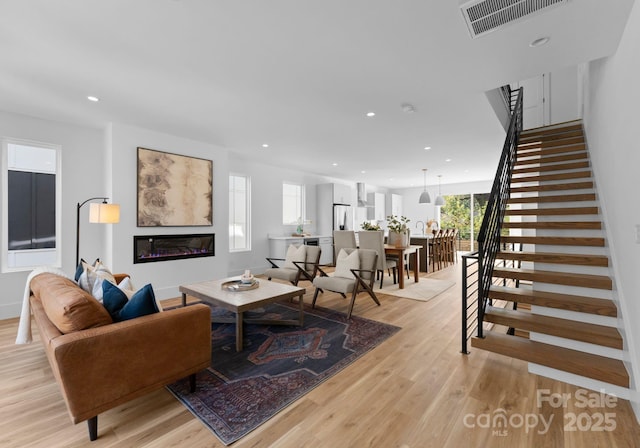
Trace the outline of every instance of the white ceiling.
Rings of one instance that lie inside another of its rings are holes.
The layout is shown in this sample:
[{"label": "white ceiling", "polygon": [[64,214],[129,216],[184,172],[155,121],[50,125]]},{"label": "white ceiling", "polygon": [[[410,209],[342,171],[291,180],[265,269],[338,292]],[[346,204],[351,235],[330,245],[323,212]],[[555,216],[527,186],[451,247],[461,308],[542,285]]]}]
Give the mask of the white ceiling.
[{"label": "white ceiling", "polygon": [[[485,90],[614,53],[634,0],[575,0],[476,39],[470,38],[457,0],[0,0],[0,109],[60,121],[99,126],[109,122],[125,123],[212,143],[267,162],[352,181],[393,188],[423,185],[422,168],[427,168],[430,185],[440,173],[443,183],[492,179],[505,135],[484,95]],[[530,48],[527,44],[541,36],[552,37],[544,47]],[[410,102],[417,110],[410,115],[401,111],[401,103]],[[97,104],[86,100],[87,94],[101,98]],[[367,111],[376,111],[374,119],[365,117]]]}]

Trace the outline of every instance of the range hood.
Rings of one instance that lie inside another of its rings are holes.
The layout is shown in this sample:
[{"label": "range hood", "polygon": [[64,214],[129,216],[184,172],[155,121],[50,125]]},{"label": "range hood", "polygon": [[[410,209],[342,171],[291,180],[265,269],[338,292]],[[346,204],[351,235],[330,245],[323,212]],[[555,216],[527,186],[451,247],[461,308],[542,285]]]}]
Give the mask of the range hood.
[{"label": "range hood", "polygon": [[360,207],[368,207],[373,206],[368,204],[366,199],[367,197],[365,184],[360,182],[356,184],[357,190],[357,206]]}]

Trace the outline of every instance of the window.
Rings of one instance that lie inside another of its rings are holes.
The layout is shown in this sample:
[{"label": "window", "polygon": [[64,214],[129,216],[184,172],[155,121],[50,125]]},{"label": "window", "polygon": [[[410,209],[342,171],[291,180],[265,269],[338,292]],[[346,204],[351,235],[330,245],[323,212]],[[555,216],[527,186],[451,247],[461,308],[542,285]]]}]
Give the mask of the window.
[{"label": "window", "polygon": [[2,147],[2,164],[5,168],[2,172],[2,208],[3,212],[2,253],[2,272],[29,270],[42,265],[61,266],[60,241],[61,218],[59,212],[61,208],[60,147],[55,145],[3,138]]},{"label": "window", "polygon": [[476,193],[474,194],[469,194],[445,196],[445,204],[441,209],[441,225],[443,229],[448,228],[456,228],[459,232],[459,250],[466,251],[472,251],[477,250],[477,239],[487,206],[490,193]]},{"label": "window", "polygon": [[297,225],[304,222],[304,189],[303,185],[288,183],[283,183],[283,225]]},{"label": "window", "polygon": [[242,175],[229,175],[229,251],[242,251],[251,249],[250,224],[250,178]]}]

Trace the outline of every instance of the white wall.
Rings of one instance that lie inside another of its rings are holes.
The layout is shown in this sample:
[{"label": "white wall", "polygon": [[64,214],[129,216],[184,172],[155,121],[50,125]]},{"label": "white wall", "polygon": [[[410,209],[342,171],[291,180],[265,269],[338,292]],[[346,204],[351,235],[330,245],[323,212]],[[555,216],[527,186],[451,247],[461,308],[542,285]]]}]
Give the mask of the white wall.
[{"label": "white wall", "polygon": [[578,94],[578,67],[574,66],[556,70],[549,74],[549,88],[550,92],[549,96],[550,106],[550,124],[560,123],[577,119],[580,117]]},{"label": "white wall", "polygon": [[[140,287],[150,282],[159,299],[179,296],[178,285],[222,277],[226,276],[229,258],[228,247],[228,178],[229,166],[227,150],[210,144],[121,124],[113,124],[110,128],[110,139],[111,147],[107,149],[107,158],[113,159],[113,177],[111,198],[122,206],[120,224],[110,226],[113,243],[112,247],[113,253],[111,267],[114,272],[125,272],[130,274],[135,286]],[[195,227],[137,227],[137,147],[141,147],[211,160],[213,161],[213,226]],[[215,257],[175,260],[152,263],[133,264],[133,235],[206,233],[215,232]]]},{"label": "white wall", "polygon": [[[62,268],[71,276],[74,272],[76,231],[76,204],[94,196],[104,196],[108,194],[103,187],[105,178],[105,168],[102,158],[104,147],[104,132],[97,129],[71,125],[0,111],[0,136],[25,139],[61,145],[62,181]],[[19,316],[27,276],[29,272],[0,274],[0,319]],[[80,250],[81,256],[91,259],[102,255],[106,225],[88,224],[88,206],[84,206],[81,211],[81,233]]]},{"label": "white wall", "polygon": [[[632,374],[637,385],[639,379],[638,364],[640,357],[640,332],[637,324],[640,320],[640,247],[636,240],[635,226],[640,223],[640,205],[637,198],[640,187],[638,172],[640,165],[640,152],[638,148],[637,131],[640,120],[638,109],[640,102],[640,57],[640,4],[635,2],[617,52],[614,56],[591,63],[585,85],[588,93],[585,99],[585,115],[584,120],[593,168],[602,207],[608,244],[611,248],[613,268],[618,281],[615,286],[625,318],[625,331],[631,358],[634,368]],[[640,417],[640,400],[636,390],[633,394],[632,402],[637,417]]]}]

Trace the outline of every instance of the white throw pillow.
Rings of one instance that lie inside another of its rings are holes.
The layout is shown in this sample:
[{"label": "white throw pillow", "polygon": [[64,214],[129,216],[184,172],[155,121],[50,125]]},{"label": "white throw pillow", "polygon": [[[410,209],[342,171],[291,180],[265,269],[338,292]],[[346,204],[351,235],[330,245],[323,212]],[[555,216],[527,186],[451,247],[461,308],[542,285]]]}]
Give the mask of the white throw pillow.
[{"label": "white throw pillow", "polygon": [[349,254],[343,249],[341,249],[337,256],[336,265],[334,273],[334,277],[339,277],[351,279],[355,278],[350,269],[359,269],[360,263],[359,255],[357,249]]},{"label": "white throw pillow", "polygon": [[94,267],[86,263],[83,263],[84,270],[78,279],[78,283],[81,288],[92,295],[100,302],[102,302],[103,294],[102,281],[106,280],[116,285],[115,279],[109,269],[101,263],[97,262]]},{"label": "white throw pillow", "polygon": [[299,262],[305,262],[306,258],[306,246],[301,244],[298,248],[294,245],[290,245],[287,251],[285,259],[284,267],[286,268],[297,269],[293,263],[294,261]]}]

